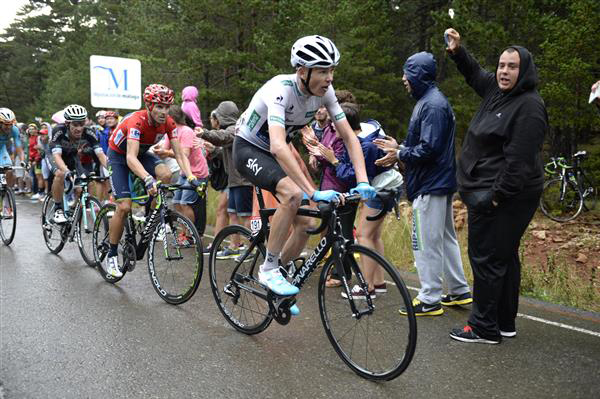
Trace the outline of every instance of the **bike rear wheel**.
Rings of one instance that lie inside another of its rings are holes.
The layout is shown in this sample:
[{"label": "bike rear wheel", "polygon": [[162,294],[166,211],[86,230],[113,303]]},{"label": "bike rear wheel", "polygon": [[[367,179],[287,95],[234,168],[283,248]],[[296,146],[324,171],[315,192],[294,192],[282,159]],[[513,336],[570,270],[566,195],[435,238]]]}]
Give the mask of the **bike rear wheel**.
[{"label": "bike rear wheel", "polygon": [[[266,329],[272,320],[269,310],[269,305],[267,301],[251,292],[252,289],[257,290],[266,296],[266,292],[258,280],[257,274],[259,266],[264,262],[265,250],[263,243],[260,243],[249,253],[252,237],[251,233],[247,228],[237,225],[230,225],[221,230],[212,243],[209,264],[210,281],[213,295],[219,309],[228,322],[238,331],[250,335],[258,333]],[[236,234],[239,238],[240,246],[239,255],[226,256],[226,249],[230,248]]]},{"label": "bike rear wheel", "polygon": [[[352,300],[359,315],[353,314],[347,292],[343,286],[339,288],[326,288],[327,277],[335,266],[335,261],[328,262],[323,269],[319,283],[319,307],[323,325],[330,342],[341,359],[356,373],[362,377],[373,380],[391,380],[401,374],[409,365],[414,355],[417,337],[417,327],[409,293],[403,281],[394,266],[374,251],[359,245],[350,245],[343,255],[342,261],[352,272],[352,285],[357,284],[365,289],[364,280],[361,270],[366,270],[364,265],[369,265],[379,273],[385,286],[375,287],[376,291],[370,295],[373,307],[369,306],[366,296],[354,295]],[[406,308],[409,314],[405,317],[399,313],[400,308]]]},{"label": "bike rear wheel", "polygon": [[0,237],[5,245],[10,245],[14,238],[16,230],[17,214],[16,202],[14,193],[11,188],[6,187],[5,189],[0,190]]},{"label": "bike rear wheel", "polygon": [[583,199],[577,186],[571,181],[564,182],[560,177],[549,181],[545,183],[540,202],[540,207],[543,213],[549,218],[558,222],[564,222],[575,219],[579,215],[583,208]]},{"label": "bike rear wheel", "polygon": [[96,218],[102,206],[101,202],[94,197],[88,196],[86,202],[81,204],[81,213],[79,217],[77,229],[76,233],[77,237],[76,237],[80,253],[85,262],[91,267],[95,267],[96,263],[94,255],[93,245],[93,232]]},{"label": "bike rear wheel", "polygon": [[119,243],[118,255],[119,261],[119,269],[124,275],[120,277],[115,277],[109,274],[106,270],[106,259],[110,248],[109,235],[109,227],[110,221],[117,207],[113,204],[105,204],[97,214],[92,235],[92,244],[94,256],[94,260],[100,274],[104,280],[111,283],[115,283],[121,280],[127,272],[127,265],[130,259],[135,260],[135,253],[131,255],[131,244],[127,242],[125,238],[129,235],[130,229],[128,220],[125,221],[125,231]]},{"label": "bike rear wheel", "polygon": [[62,224],[56,224],[53,220],[55,208],[55,202],[50,194],[44,200],[42,211],[42,227],[44,239],[47,247],[52,254],[58,254],[63,248],[66,242],[66,236],[65,231],[68,227],[68,223]]},{"label": "bike rear wheel", "polygon": [[202,276],[203,266],[202,241],[193,223],[187,218],[177,212],[169,210],[165,218],[165,225],[159,223],[154,232],[148,251],[148,270],[153,287],[159,296],[167,303],[177,305],[185,302],[192,298],[198,287]]}]

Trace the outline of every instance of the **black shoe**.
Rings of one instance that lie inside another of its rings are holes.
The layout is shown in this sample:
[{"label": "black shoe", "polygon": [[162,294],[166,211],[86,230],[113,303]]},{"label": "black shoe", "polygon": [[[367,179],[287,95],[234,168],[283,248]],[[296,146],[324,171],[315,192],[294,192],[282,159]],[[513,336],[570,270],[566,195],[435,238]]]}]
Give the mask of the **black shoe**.
[{"label": "black shoe", "polygon": [[501,342],[501,339],[495,340],[483,338],[479,336],[474,332],[470,326],[466,326],[462,329],[453,329],[450,333],[450,338],[463,342],[472,343],[498,344]]},{"label": "black shoe", "polygon": [[449,294],[442,297],[441,300],[441,304],[445,306],[450,306],[463,305],[467,304],[472,303],[472,296],[470,292],[468,292],[463,294],[457,295],[453,295]]},{"label": "black shoe", "polygon": [[[414,298],[412,302],[413,307],[415,316],[434,316],[443,315],[444,311],[440,303],[434,304],[429,304],[422,302],[418,299]],[[398,311],[403,315],[407,315],[407,310],[404,308],[402,308]]]}]

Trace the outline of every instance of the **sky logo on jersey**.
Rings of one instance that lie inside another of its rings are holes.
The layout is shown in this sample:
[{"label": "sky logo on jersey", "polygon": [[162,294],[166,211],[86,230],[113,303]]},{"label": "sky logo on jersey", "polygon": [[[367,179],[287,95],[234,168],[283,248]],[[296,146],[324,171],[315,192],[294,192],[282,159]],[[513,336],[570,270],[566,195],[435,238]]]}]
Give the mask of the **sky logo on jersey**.
[{"label": "sky logo on jersey", "polygon": [[293,82],[290,80],[283,80],[282,83],[285,86],[293,86]]},{"label": "sky logo on jersey", "polygon": [[336,115],[335,116],[335,120],[337,121],[345,118],[346,117],[344,113],[345,112],[342,112]]},{"label": "sky logo on jersey", "polygon": [[305,118],[310,118],[314,117],[315,113],[316,115],[316,110],[314,111],[310,111],[305,114]]},{"label": "sky logo on jersey", "polygon": [[275,101],[278,103],[281,103],[283,100],[283,96],[279,95],[281,96],[276,97]]},{"label": "sky logo on jersey", "polygon": [[141,134],[141,133],[138,129],[130,128],[128,136],[129,139],[140,140]]},{"label": "sky logo on jersey", "polygon": [[252,113],[249,118],[248,121],[247,125],[250,130],[254,129],[254,128],[259,120],[260,120],[260,116],[257,112],[253,110]]}]

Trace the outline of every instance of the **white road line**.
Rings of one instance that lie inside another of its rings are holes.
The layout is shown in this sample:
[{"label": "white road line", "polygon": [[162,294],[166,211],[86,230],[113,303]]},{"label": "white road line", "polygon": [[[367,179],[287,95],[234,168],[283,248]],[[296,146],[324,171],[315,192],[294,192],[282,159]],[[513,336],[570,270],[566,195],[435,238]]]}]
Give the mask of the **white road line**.
[{"label": "white road line", "polygon": [[555,326],[571,330],[580,332],[594,336],[600,337],[600,332],[596,332],[589,330],[561,323],[551,321],[541,318],[520,313],[517,313],[517,316],[546,324]]},{"label": "white road line", "polygon": [[[579,332],[598,337],[600,337],[600,332],[597,332],[577,327],[569,325],[563,323],[555,322],[545,319],[520,313],[517,313],[517,316],[527,319],[554,326]],[[408,289],[415,291],[419,291],[419,288],[410,286],[407,286]],[[211,236],[206,234],[204,236],[214,238]],[[387,283],[394,284],[393,282],[387,281]]]},{"label": "white road line", "polygon": [[[598,337],[600,337],[600,332],[597,332],[577,327],[569,325],[562,323],[556,322],[541,318],[520,313],[517,313],[517,316],[527,319],[554,326],[579,332]],[[419,291],[419,288],[414,287],[410,286],[407,286],[408,289],[416,291]],[[393,284],[392,282],[389,283]]]}]

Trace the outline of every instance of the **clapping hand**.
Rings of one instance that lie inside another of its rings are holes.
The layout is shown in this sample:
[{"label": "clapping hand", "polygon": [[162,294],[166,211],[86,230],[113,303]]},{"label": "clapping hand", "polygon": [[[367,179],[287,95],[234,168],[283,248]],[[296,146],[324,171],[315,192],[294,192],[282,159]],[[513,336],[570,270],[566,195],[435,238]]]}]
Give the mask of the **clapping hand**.
[{"label": "clapping hand", "polygon": [[398,150],[399,146],[397,142],[394,138],[390,136],[387,136],[383,139],[375,139],[373,142],[378,148],[383,150],[386,152],[394,152]]},{"label": "clapping hand", "polygon": [[301,131],[302,136],[302,140],[305,146],[309,147],[310,146],[315,146],[320,143],[319,142],[314,131],[311,127],[307,125],[302,128]]},{"label": "clapping hand", "polygon": [[376,160],[375,161],[375,165],[383,167],[389,167],[394,165],[398,160],[395,151],[389,151],[391,152],[387,152],[385,156]]}]

